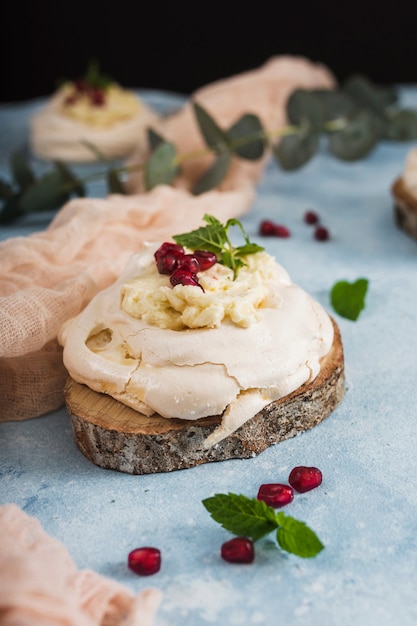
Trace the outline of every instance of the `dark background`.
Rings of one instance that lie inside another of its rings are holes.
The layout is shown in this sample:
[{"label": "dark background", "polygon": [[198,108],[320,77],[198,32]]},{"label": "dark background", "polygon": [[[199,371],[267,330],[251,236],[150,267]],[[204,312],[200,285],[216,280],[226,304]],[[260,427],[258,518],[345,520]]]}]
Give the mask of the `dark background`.
[{"label": "dark background", "polygon": [[417,0],[390,2],[388,11],[378,2],[286,2],[250,3],[244,8],[242,4],[223,2],[220,6],[208,3],[179,4],[175,3],[126,1],[98,2],[85,0],[14,2],[9,0],[3,10],[1,43],[2,77],[0,84],[0,102],[11,102],[49,95],[55,88],[60,78],[75,79],[83,75],[90,60],[94,58],[99,62],[101,69],[125,87],[159,89],[189,94],[202,85],[259,66],[271,56],[281,54],[302,55],[327,65],[341,82],[353,73],[360,72],[378,84],[417,83]]}]

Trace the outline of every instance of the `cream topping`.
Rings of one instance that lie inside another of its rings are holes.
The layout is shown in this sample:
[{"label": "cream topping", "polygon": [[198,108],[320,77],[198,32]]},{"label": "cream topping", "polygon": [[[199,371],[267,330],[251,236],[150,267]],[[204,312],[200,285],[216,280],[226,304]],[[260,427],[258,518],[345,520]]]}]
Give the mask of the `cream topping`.
[{"label": "cream topping", "polygon": [[[122,306],[126,285],[148,275],[155,264],[153,254],[158,244],[147,244],[142,251],[132,256],[121,276],[113,285],[96,295],[79,315],[65,323],[59,334],[59,341],[64,347],[64,363],[73,379],[96,391],[108,394],[123,403],[146,415],[158,414],[164,417],[193,420],[212,415],[222,415],[222,424],[206,439],[205,446],[209,448],[237,429],[269,403],[286,395],[317,376],[320,370],[320,359],[328,353],[333,341],[333,328],[330,318],[319,303],[291,281],[286,271],[265,253],[260,254],[268,268],[265,281],[267,293],[263,295],[259,306],[251,305],[257,315],[250,314],[246,323],[236,323],[226,314],[214,325],[178,330],[162,327],[142,317],[132,317]],[[204,296],[198,287],[176,287],[170,291],[197,290]],[[251,288],[240,297],[251,299]],[[255,269],[258,264],[257,260],[251,260]]]}]

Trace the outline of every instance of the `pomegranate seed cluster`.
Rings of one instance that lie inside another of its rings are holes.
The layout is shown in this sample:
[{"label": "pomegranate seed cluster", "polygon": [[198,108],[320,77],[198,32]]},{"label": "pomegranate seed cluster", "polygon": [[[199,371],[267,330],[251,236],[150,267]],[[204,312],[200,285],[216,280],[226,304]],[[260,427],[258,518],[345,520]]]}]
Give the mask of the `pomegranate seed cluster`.
[{"label": "pomegranate seed cluster", "polygon": [[[262,220],[259,226],[259,235],[264,236],[286,238],[291,237],[291,231],[284,225],[276,223],[270,220]],[[330,237],[329,230],[324,226],[320,224],[320,220],[318,214],[312,210],[308,210],[304,213],[303,220],[306,224],[314,226],[314,238],[318,241],[327,241]]]},{"label": "pomegranate seed cluster", "polygon": [[[317,487],[322,483],[322,473],[317,467],[297,466],[291,470],[288,480],[289,484],[281,483],[266,483],[261,485],[258,490],[257,499],[274,508],[280,508],[290,503],[294,498],[294,492],[304,493]],[[224,543],[221,547],[221,557],[225,560],[232,563],[253,563],[255,556],[254,545],[252,540],[246,537],[237,537]]]},{"label": "pomegranate seed cluster", "polygon": [[87,97],[91,105],[96,106],[103,106],[105,103],[105,90],[101,88],[89,85],[86,81],[78,80],[73,83],[73,91],[65,100],[65,105],[72,105],[76,103],[79,99],[83,97]]},{"label": "pomegranate seed cluster", "polygon": [[163,242],[155,252],[154,256],[159,274],[165,274],[170,276],[170,282],[172,286],[181,285],[187,285],[196,286],[204,290],[198,279],[198,272],[207,270],[217,262],[217,258],[215,254],[205,250],[196,250],[191,253],[187,253],[182,245],[169,242]]}]

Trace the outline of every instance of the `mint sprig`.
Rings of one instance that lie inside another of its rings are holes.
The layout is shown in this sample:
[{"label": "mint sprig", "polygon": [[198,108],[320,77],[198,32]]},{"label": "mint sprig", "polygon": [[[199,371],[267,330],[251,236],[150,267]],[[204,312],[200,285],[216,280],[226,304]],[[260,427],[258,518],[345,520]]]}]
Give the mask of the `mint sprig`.
[{"label": "mint sprig", "polygon": [[[240,221],[234,218],[229,219],[224,226],[216,217],[208,214],[204,214],[203,219],[208,225],[192,231],[174,236],[173,238],[176,243],[192,250],[205,250],[213,253],[216,255],[218,262],[230,268],[233,272],[233,279],[236,278],[239,269],[246,264],[241,259],[247,255],[256,253],[265,249],[257,244],[251,242],[243,226]],[[228,233],[230,226],[237,226],[240,230],[245,240],[245,244],[240,246],[234,246],[229,239]]]},{"label": "mint sprig", "polygon": [[250,498],[232,493],[226,494],[217,494],[202,501],[204,506],[216,522],[220,523],[223,528],[238,536],[245,536],[255,541],[276,530],[276,540],[281,549],[303,558],[310,558],[315,556],[325,547],[317,536],[305,523],[285,514],[281,511],[276,513],[274,509],[256,498]]},{"label": "mint sprig", "polygon": [[336,282],[331,289],[330,296],[331,305],[338,314],[352,321],[356,321],[365,306],[365,299],[369,283],[368,279],[364,278],[359,278],[353,283],[343,280]]}]

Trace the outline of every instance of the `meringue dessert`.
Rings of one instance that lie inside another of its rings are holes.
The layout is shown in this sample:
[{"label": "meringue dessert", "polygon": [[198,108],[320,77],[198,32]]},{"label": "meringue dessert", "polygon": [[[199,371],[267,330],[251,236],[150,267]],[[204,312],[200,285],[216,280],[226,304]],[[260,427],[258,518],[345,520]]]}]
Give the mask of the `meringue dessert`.
[{"label": "meringue dessert", "polygon": [[53,95],[49,100],[30,120],[30,142],[33,153],[42,159],[59,160],[69,162],[86,162],[98,160],[97,151],[105,158],[127,158],[139,142],[146,142],[146,128],[161,117],[142,101],[133,91],[126,89],[109,79],[105,79],[95,70],[89,71],[85,78],[72,82],[65,82]]},{"label": "meringue dessert", "polygon": [[392,186],[392,193],[394,200],[394,216],[397,226],[415,239],[417,239],[417,149],[415,148],[408,153],[405,163],[404,172],[394,182]]},{"label": "meringue dessert", "polygon": [[[135,421],[134,412],[150,425],[154,419],[189,426],[212,416],[220,416],[216,425],[200,442],[199,453],[210,451],[268,406],[315,380],[320,373],[322,360],[331,352],[335,338],[335,325],[320,304],[290,280],[289,273],[261,248],[241,258],[238,268],[232,269],[205,251],[191,250],[176,243],[146,243],[141,251],[133,255],[119,278],[113,285],[97,294],[80,314],[63,325],[58,338],[63,347],[63,360],[72,380],[133,409],[129,416]],[[191,265],[196,256],[210,266],[200,271]],[[170,247],[176,248],[173,266],[165,253]],[[74,407],[67,404],[73,417]]]}]

